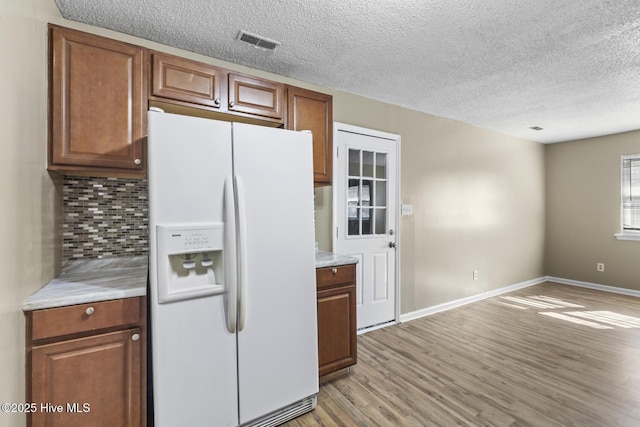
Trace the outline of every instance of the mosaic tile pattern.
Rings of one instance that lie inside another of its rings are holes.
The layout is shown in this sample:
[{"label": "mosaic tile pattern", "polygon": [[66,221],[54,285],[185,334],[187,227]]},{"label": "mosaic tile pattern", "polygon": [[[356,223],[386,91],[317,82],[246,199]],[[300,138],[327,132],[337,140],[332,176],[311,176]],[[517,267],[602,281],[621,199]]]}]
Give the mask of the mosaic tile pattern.
[{"label": "mosaic tile pattern", "polygon": [[63,262],[85,259],[125,256],[148,255],[148,186],[146,180],[117,178],[77,177],[65,176],[63,183]]}]

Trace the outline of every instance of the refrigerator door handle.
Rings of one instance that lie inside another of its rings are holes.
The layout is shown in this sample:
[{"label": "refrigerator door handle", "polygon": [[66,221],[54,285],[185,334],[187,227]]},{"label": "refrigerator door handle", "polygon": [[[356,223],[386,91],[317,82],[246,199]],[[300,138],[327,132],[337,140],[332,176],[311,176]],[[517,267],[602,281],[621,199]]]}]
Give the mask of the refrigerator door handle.
[{"label": "refrigerator door handle", "polygon": [[227,328],[230,333],[235,333],[237,324],[237,290],[238,286],[237,267],[236,240],[235,208],[234,187],[233,176],[229,175],[225,180],[224,194],[225,212],[225,266],[225,274],[228,288],[227,299]]},{"label": "refrigerator door handle", "polygon": [[247,246],[246,213],[246,205],[244,184],[242,178],[236,174],[235,178],[237,199],[238,218],[239,270],[239,288],[238,303],[239,307],[238,326],[238,330],[241,331],[244,329],[246,318],[247,292],[248,277],[247,254],[248,244]]}]

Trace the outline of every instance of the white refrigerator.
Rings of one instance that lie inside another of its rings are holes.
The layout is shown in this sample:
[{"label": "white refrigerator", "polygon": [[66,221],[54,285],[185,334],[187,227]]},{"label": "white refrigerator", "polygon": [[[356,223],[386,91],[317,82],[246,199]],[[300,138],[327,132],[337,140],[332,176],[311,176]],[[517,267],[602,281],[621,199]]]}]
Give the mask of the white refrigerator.
[{"label": "white refrigerator", "polygon": [[148,163],[150,252],[149,282],[154,419],[157,427],[200,426],[277,425],[313,409],[318,391],[318,379],[312,153],[311,134],[244,124],[148,111]]}]

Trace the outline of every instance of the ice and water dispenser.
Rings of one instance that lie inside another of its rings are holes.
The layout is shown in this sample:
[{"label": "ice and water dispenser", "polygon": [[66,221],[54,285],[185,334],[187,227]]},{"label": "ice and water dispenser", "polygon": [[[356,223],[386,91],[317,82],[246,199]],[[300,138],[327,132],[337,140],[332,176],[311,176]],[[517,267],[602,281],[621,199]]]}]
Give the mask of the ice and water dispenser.
[{"label": "ice and water dispenser", "polygon": [[169,225],[157,225],[158,287],[158,298],[160,303],[164,303],[224,293],[224,262],[223,257],[224,227],[222,222],[213,224],[181,226]]}]

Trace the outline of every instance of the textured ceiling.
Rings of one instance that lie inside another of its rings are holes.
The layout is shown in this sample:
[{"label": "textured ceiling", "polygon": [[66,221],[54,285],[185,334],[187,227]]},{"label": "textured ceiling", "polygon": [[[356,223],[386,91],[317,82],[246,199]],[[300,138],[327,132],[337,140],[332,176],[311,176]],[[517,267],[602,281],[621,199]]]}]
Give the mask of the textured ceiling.
[{"label": "textured ceiling", "polygon": [[[64,18],[107,28],[209,56],[467,123],[480,127],[540,142],[556,142],[640,129],[640,1],[634,0],[304,0],[55,0]],[[275,52],[263,52],[235,39],[241,29],[282,43]],[[543,131],[530,130],[531,126],[541,126]]]}]

